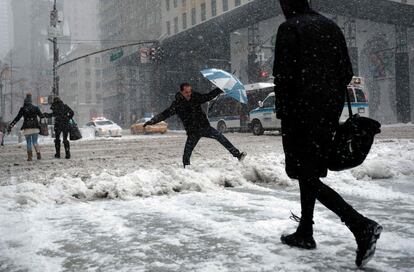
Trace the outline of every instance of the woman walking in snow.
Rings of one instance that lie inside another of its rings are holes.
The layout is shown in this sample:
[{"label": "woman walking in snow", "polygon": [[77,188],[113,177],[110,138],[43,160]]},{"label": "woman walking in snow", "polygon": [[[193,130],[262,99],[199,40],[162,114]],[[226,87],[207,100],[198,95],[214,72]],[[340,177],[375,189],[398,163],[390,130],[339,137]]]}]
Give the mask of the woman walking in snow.
[{"label": "woman walking in snow", "polygon": [[23,125],[21,129],[26,140],[27,146],[27,160],[32,162],[32,148],[34,147],[37,155],[37,159],[40,160],[41,158],[40,148],[38,144],[38,137],[40,130],[40,124],[38,118],[43,118],[43,115],[38,107],[32,104],[32,97],[29,92],[24,100],[24,105],[20,109],[18,114],[8,127],[9,134],[11,130],[15,125],[22,117],[24,118]]}]

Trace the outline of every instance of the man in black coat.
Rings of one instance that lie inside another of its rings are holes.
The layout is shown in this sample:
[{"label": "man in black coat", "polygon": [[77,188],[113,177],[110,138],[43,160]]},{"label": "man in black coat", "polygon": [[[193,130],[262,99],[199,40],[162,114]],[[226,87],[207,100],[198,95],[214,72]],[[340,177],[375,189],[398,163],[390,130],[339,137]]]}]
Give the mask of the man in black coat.
[{"label": "man in black coat", "polygon": [[71,156],[70,153],[70,146],[68,138],[70,122],[74,115],[73,111],[70,107],[63,103],[63,101],[58,97],[54,97],[53,102],[51,106],[52,113],[45,113],[46,118],[55,117],[54,129],[55,133],[55,152],[56,150],[55,158],[60,158],[60,135],[63,134],[63,142],[65,150],[65,158],[69,160]]},{"label": "man in black coat", "polygon": [[183,158],[183,166],[190,165],[190,158],[193,150],[197,144],[201,137],[205,137],[214,139],[218,141],[235,157],[240,161],[246,156],[246,152],[241,152],[231,144],[229,140],[221,133],[212,127],[211,127],[206,115],[202,109],[201,105],[211,100],[223,92],[217,88],[207,94],[201,94],[197,92],[193,92],[191,85],[187,83],[183,83],[180,87],[180,91],[175,95],[175,99],[172,103],[170,107],[154,117],[149,121],[144,124],[144,128],[148,125],[153,125],[166,119],[175,114],[177,114],[181,120],[187,133],[187,140],[185,146]]},{"label": "man in black coat", "polygon": [[327,169],[328,155],[344,104],[345,92],[353,74],[345,40],[340,28],[332,21],[310,9],[307,0],[280,0],[281,7],[287,20],[278,29],[275,52],[274,75],[277,117],[282,121],[282,138],[286,164],[286,171],[289,177],[299,180],[301,203],[301,216],[298,228],[295,233],[288,235],[282,235],[281,241],[287,245],[308,249],[312,249],[317,246],[313,238],[313,213],[316,199],[339,216],[348,227],[354,235],[358,246],[356,260],[356,265],[360,267],[366,264],[374,254],[376,242],[382,229],[380,225],[358,213],[335,191],[320,181],[319,177],[326,177]]}]

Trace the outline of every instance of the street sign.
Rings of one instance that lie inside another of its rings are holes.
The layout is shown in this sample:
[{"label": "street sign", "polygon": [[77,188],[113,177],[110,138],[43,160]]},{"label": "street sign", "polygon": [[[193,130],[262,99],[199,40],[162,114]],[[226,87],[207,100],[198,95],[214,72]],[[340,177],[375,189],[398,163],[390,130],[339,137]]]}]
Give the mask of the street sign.
[{"label": "street sign", "polygon": [[148,63],[150,60],[150,49],[148,48],[141,48],[140,51],[140,59],[141,63]]},{"label": "street sign", "polygon": [[122,57],[123,56],[123,52],[122,48],[120,49],[116,52],[115,52],[110,55],[110,60],[111,62],[116,60]]}]

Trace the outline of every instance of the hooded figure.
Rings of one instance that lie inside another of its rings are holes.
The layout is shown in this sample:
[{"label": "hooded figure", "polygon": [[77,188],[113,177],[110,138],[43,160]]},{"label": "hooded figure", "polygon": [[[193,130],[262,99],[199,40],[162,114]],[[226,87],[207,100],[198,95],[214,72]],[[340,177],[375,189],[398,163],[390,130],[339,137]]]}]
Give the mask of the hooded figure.
[{"label": "hooded figure", "polygon": [[280,0],[281,7],[287,20],[279,26],[276,43],[274,69],[273,73],[275,80],[276,113],[282,124],[282,138],[286,164],[286,171],[289,177],[299,180],[301,200],[301,218],[296,232],[290,235],[282,235],[281,239],[283,243],[293,246],[309,249],[315,248],[316,244],[313,238],[313,212],[316,199],[339,216],[355,236],[358,248],[356,259],[356,266],[361,267],[374,255],[376,242],[382,229],[380,225],[356,212],[342,197],[329,187],[322,183],[319,178],[327,176],[327,169],[328,155],[344,104],[348,84],[352,78],[353,72],[344,37],[340,29],[334,22],[312,10],[306,0]]},{"label": "hooded figure", "polygon": [[60,135],[62,134],[63,138],[63,142],[65,150],[65,158],[69,160],[71,156],[70,153],[70,146],[69,142],[68,137],[70,126],[69,121],[73,118],[74,114],[73,110],[68,106],[62,102],[62,100],[58,97],[54,97],[53,102],[51,106],[52,113],[45,113],[45,116],[49,118],[51,117],[55,117],[54,127],[55,135],[55,148],[56,152],[55,154],[55,158],[60,158]]},{"label": "hooded figure", "polygon": [[183,158],[183,166],[190,165],[190,158],[193,150],[197,144],[201,137],[205,137],[214,139],[218,141],[235,157],[239,159],[239,161],[243,160],[247,153],[241,152],[236,148],[235,148],[225,136],[212,127],[211,127],[206,115],[202,109],[201,105],[211,100],[223,92],[217,88],[207,94],[201,94],[197,92],[193,92],[191,85],[187,83],[183,83],[180,87],[180,91],[175,95],[175,99],[169,108],[160,113],[144,124],[144,128],[148,125],[152,125],[162,121],[176,114],[178,115],[182,122],[187,133],[187,140],[185,146]]},{"label": "hooded figure", "polygon": [[34,145],[37,155],[37,159],[40,160],[41,158],[40,148],[38,144],[38,135],[40,131],[40,124],[38,118],[42,118],[44,117],[40,110],[37,106],[32,105],[32,96],[29,92],[25,97],[23,107],[21,107],[18,114],[8,127],[8,131],[10,132],[17,122],[23,117],[24,119],[21,129],[22,132],[25,137],[27,145],[27,156],[28,156],[27,160],[30,161],[32,160],[32,149]]}]

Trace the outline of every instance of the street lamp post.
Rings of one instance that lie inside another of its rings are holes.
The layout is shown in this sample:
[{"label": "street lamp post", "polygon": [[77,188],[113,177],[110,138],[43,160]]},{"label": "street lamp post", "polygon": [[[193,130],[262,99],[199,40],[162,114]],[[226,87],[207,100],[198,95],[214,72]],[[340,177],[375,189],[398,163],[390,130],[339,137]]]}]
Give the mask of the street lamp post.
[{"label": "street lamp post", "polygon": [[4,74],[8,71],[10,71],[8,66],[7,68],[7,66],[3,68],[0,73],[0,105],[1,109],[0,116],[2,116],[4,119],[5,111],[5,99],[3,93],[3,87],[5,87],[5,85],[3,83]]},{"label": "street lamp post", "polygon": [[[57,96],[59,95],[59,78],[57,74],[57,64],[59,60],[59,50],[57,47],[57,41],[56,32],[53,34],[55,34],[52,39],[48,39],[53,43],[53,78],[52,95]],[[53,10],[51,11],[50,16],[50,26],[54,28],[56,31],[56,29],[58,22],[58,12],[56,6],[56,0],[54,0]]]}]

